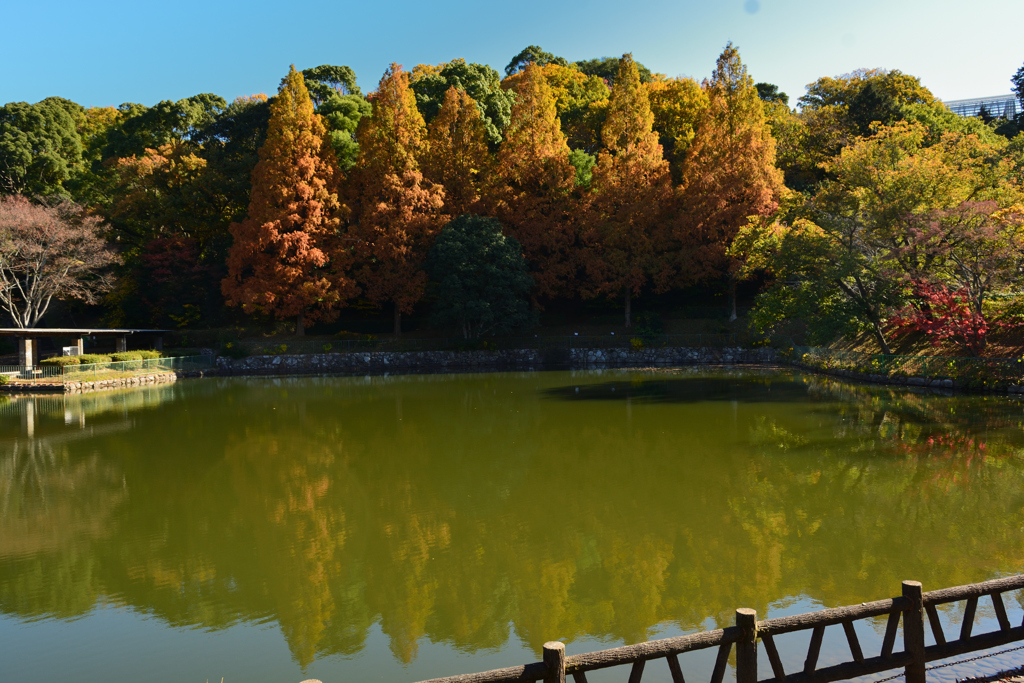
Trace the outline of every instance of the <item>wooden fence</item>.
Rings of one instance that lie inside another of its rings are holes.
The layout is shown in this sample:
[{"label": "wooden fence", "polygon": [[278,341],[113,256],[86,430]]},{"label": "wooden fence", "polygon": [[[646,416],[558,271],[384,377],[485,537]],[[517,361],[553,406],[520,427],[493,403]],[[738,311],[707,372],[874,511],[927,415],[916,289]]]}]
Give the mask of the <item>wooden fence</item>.
[{"label": "wooden fence", "polygon": [[[564,683],[568,674],[577,683],[587,683],[586,672],[630,664],[628,683],[640,683],[648,661],[665,659],[674,683],[685,683],[678,655],[711,648],[718,648],[710,683],[722,683],[733,647],[735,651],[736,683],[828,683],[903,668],[907,683],[924,683],[927,662],[1024,640],[1024,624],[1011,627],[1002,598],[1004,592],[1024,588],[1024,574],[990,581],[923,593],[921,583],[905,580],[899,597],[757,622],[755,610],[737,609],[735,626],[594,652],[566,656],[563,642],[548,642],[543,647],[543,661],[491,671],[433,679],[422,683],[476,683],[525,682]],[[781,634],[811,630],[810,643],[803,669],[785,672],[774,639]],[[822,668],[816,667],[826,628],[841,624],[848,642],[851,661]],[[854,621],[887,616],[887,624],[879,655],[866,658],[854,628]],[[959,635],[948,640],[940,624],[937,605],[966,601]],[[973,630],[976,610],[980,597],[991,599],[999,629],[974,635]],[[762,644],[774,676],[757,682],[758,640]],[[936,644],[926,646],[924,620],[928,621]],[[902,651],[894,652],[901,618],[903,625]]]}]

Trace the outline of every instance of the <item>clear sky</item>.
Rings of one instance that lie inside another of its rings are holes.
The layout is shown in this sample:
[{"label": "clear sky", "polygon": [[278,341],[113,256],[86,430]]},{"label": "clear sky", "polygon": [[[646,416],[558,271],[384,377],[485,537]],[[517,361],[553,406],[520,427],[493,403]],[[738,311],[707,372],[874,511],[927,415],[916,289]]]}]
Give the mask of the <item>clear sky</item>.
[{"label": "clear sky", "polygon": [[1024,62],[1024,0],[648,0],[616,1],[524,0],[498,3],[477,0],[361,1],[179,0],[175,2],[57,0],[50,2],[9,2],[0,16],[0,101],[36,101],[55,94],[92,107],[132,101],[148,105],[208,91],[228,98],[260,92],[272,93],[292,62],[300,69],[321,64],[350,65],[365,92],[372,90],[389,63],[436,63],[460,57],[502,69],[525,45],[534,44],[571,60],[631,53],[654,72],[705,78],[728,40],[735,43],[754,80],[776,83],[795,101],[811,81],[865,67],[896,69],[917,76],[936,96],[948,100],[1010,93],[1010,77]]}]

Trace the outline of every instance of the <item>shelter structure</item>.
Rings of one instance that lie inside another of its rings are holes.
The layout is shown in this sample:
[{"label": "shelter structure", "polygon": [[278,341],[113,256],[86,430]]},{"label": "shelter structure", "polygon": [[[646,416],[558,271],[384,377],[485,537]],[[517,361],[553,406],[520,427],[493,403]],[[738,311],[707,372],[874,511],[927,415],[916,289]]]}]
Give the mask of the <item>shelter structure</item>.
[{"label": "shelter structure", "polygon": [[979,116],[983,108],[991,117],[1001,117],[1011,121],[1017,116],[1018,110],[1017,96],[1013,94],[1004,95],[951,101],[945,101],[944,104],[953,112],[963,117],[970,117]]},{"label": "shelter structure", "polygon": [[127,351],[128,337],[138,335],[151,337],[155,349],[162,350],[163,344],[163,336],[168,330],[157,329],[77,328],[0,328],[0,337],[15,337],[18,350],[19,365],[23,367],[33,367],[39,362],[39,340],[46,337],[68,337],[77,339],[77,355],[84,353],[84,342],[86,337],[113,337],[115,341],[115,348],[117,352]]}]

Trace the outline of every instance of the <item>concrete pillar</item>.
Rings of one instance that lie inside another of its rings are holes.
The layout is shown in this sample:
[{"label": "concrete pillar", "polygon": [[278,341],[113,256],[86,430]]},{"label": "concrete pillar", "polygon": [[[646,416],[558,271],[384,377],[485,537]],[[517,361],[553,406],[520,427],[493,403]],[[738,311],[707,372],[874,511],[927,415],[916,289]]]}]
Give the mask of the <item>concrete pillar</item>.
[{"label": "concrete pillar", "polygon": [[116,338],[116,352],[123,352],[127,351],[126,336],[123,335]]},{"label": "concrete pillar", "polygon": [[154,349],[158,351],[163,351],[163,335],[156,337],[154,341]]},{"label": "concrete pillar", "polygon": [[36,340],[25,337],[19,337],[17,342],[18,350],[19,366],[24,367],[34,366],[38,359],[36,353],[37,347]]},{"label": "concrete pillar", "polygon": [[77,354],[80,355],[84,354],[84,338],[80,336],[77,340],[77,350],[78,348]]}]

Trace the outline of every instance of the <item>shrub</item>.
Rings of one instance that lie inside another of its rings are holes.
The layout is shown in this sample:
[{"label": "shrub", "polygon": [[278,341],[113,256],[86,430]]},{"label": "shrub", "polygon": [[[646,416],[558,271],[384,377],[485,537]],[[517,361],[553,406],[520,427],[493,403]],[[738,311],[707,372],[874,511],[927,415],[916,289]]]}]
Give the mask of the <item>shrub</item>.
[{"label": "shrub", "polygon": [[80,364],[84,364],[107,363],[111,362],[111,357],[107,355],[97,354],[82,354],[78,357]]},{"label": "shrub", "polygon": [[324,353],[329,353],[332,349],[332,345],[329,343],[323,345],[322,349]]},{"label": "shrub", "polygon": [[80,360],[81,356],[54,356],[40,361],[40,366],[45,366],[50,367],[57,366],[61,367],[80,364]]},{"label": "shrub", "polygon": [[630,341],[631,346],[634,351],[640,351],[645,347],[644,340],[640,338],[631,338]]},{"label": "shrub", "polygon": [[141,352],[135,351],[131,351],[129,352],[120,352],[111,354],[110,359],[113,362],[121,362],[142,360]]},{"label": "shrub", "polygon": [[162,358],[163,356],[162,352],[154,350],[142,350],[135,352],[140,355],[141,359],[146,360]]},{"label": "shrub", "polygon": [[0,374],[0,386],[8,384],[10,380],[9,376],[5,374]]},{"label": "shrub", "polygon": [[235,359],[239,359],[247,357],[249,353],[247,349],[237,345],[232,342],[226,342],[221,349],[220,355]]}]

